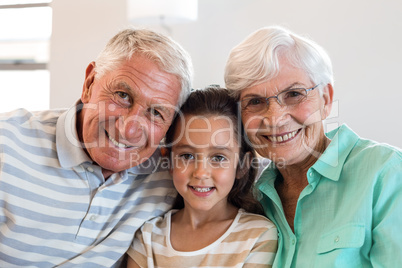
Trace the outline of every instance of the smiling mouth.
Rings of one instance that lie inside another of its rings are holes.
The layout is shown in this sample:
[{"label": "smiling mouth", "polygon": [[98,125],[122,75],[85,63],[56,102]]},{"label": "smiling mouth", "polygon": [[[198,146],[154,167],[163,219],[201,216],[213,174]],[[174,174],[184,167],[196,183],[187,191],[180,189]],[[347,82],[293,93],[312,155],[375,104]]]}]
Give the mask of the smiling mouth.
[{"label": "smiling mouth", "polygon": [[215,188],[213,187],[198,187],[190,186],[192,189],[198,192],[203,193],[211,191],[211,190]]},{"label": "smiling mouth", "polygon": [[299,129],[292,132],[288,133],[284,135],[268,135],[264,137],[266,137],[272,142],[284,142],[294,138],[300,130],[301,129]]},{"label": "smiling mouth", "polygon": [[113,138],[105,131],[106,135],[108,138],[116,147],[121,148],[131,148],[134,146],[131,146],[121,143],[117,141]]}]

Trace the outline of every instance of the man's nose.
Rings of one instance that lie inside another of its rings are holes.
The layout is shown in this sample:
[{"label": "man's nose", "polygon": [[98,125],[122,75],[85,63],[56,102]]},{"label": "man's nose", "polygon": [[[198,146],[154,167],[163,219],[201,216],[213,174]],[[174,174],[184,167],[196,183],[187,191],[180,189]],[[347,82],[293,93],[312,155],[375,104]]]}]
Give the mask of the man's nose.
[{"label": "man's nose", "polygon": [[132,137],[138,136],[144,129],[146,124],[145,119],[146,121],[145,115],[142,114],[140,109],[136,108],[138,109],[133,110],[129,113],[125,115],[120,116],[116,122],[119,132],[123,137],[124,138],[128,140]]}]

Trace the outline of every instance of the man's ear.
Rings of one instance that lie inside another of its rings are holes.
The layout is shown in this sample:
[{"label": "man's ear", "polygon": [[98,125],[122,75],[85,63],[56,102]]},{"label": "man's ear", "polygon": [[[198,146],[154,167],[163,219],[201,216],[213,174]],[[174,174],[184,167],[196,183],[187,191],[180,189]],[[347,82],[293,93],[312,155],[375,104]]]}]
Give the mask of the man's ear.
[{"label": "man's ear", "polygon": [[239,163],[236,172],[236,179],[240,179],[244,177],[245,175],[249,170],[251,166],[251,162],[252,160],[251,156],[252,156],[251,152],[247,152],[244,157],[244,158],[239,160]]},{"label": "man's ear", "polygon": [[324,101],[324,105],[322,113],[322,119],[326,119],[330,114],[332,109],[333,97],[333,88],[331,84],[327,84],[322,90],[323,95],[322,97]]},{"label": "man's ear", "polygon": [[91,62],[87,67],[86,69],[84,85],[83,84],[83,89],[81,97],[81,101],[84,103],[88,103],[91,97],[92,91],[92,86],[94,81],[95,75],[95,62]]}]

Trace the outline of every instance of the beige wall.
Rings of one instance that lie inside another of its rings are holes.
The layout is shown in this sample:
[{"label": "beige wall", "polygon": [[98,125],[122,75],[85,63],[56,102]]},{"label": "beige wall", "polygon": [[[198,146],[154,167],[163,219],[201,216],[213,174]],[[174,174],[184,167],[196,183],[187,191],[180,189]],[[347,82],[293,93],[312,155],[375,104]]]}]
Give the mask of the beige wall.
[{"label": "beige wall", "polygon": [[80,97],[86,68],[90,62],[94,60],[110,38],[118,31],[128,25],[126,17],[126,5],[125,0],[56,0],[52,2],[53,13],[53,17],[51,45],[49,69],[51,74],[50,89],[50,108],[69,107]]},{"label": "beige wall", "polygon": [[[199,19],[195,22],[172,27],[172,37],[181,43],[192,55],[196,74],[193,87],[203,87],[209,84],[223,84],[223,69],[230,49],[253,31],[266,25],[277,24],[286,26],[298,33],[307,34],[327,50],[333,61],[335,77],[335,109],[327,123],[328,129],[345,122],[361,136],[402,147],[402,125],[400,117],[402,116],[402,90],[398,79],[402,70],[402,2],[398,0],[375,1],[371,0],[332,0],[328,1],[314,0],[285,0],[281,1],[255,0],[199,0]],[[86,65],[94,59],[109,38],[119,30],[129,25],[125,17],[126,0],[58,0],[53,2],[54,16],[50,66],[51,76],[51,107],[68,107],[80,96]]]}]

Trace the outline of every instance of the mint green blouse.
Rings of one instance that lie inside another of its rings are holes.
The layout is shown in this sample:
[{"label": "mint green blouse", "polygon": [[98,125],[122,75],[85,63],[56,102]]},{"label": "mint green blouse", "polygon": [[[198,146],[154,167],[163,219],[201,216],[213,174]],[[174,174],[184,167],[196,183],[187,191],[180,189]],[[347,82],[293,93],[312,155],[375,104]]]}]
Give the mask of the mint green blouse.
[{"label": "mint green blouse", "polygon": [[402,267],[402,153],[400,149],[361,138],[345,125],[327,134],[332,141],[324,153],[308,171],[307,175],[309,184],[300,194],[297,205],[294,222],[294,234],[286,220],[280,199],[274,187],[274,182],[279,172],[272,163],[265,169],[257,182],[257,187],[262,192],[261,199],[267,217],[275,223],[278,228],[278,250],[273,267],[373,267]]}]

